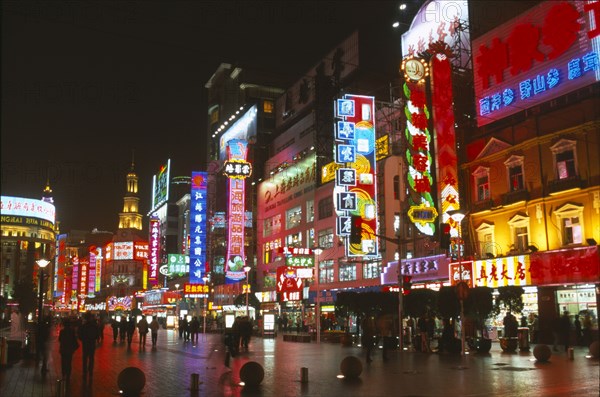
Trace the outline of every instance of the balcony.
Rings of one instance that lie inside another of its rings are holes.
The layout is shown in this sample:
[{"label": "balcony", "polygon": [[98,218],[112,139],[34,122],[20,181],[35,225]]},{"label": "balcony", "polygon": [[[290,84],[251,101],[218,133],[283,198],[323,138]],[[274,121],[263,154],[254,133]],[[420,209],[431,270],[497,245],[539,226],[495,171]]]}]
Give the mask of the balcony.
[{"label": "balcony", "polygon": [[485,199],[487,200],[483,200],[472,203],[471,208],[471,212],[474,213],[480,212],[488,210],[491,210],[494,205],[494,204],[493,200],[489,199]]},{"label": "balcony", "polygon": [[584,187],[584,181],[578,176],[575,176],[567,178],[561,179],[556,179],[548,182],[548,193],[551,195],[562,193],[567,191],[578,190]]},{"label": "balcony", "polygon": [[520,189],[520,190],[513,191],[502,195],[502,201],[503,205],[508,205],[523,201],[528,201],[529,199],[529,194],[528,190],[524,189]]}]

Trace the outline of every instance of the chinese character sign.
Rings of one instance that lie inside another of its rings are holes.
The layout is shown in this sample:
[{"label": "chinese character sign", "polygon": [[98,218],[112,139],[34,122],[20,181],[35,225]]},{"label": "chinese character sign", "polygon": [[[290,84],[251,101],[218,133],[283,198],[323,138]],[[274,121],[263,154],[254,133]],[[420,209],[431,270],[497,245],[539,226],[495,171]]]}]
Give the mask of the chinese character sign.
[{"label": "chinese character sign", "polygon": [[599,54],[600,42],[600,31],[598,27],[600,8],[599,2],[573,1],[553,2],[543,2],[526,13],[496,28],[474,40],[473,49],[477,119],[478,126],[485,125],[520,111],[594,83],[600,80]]},{"label": "chinese character sign", "polygon": [[87,295],[90,296],[94,296],[96,284],[96,275],[97,255],[94,249],[93,251],[90,251],[89,256],[88,280]]},{"label": "chinese character sign", "polygon": [[154,286],[158,284],[158,267],[160,251],[160,220],[153,216],[150,220],[149,257],[148,266],[148,285]]},{"label": "chinese character sign", "polygon": [[529,271],[530,255],[515,256],[502,258],[497,258],[486,260],[481,260],[473,262],[474,266],[474,278],[475,286],[485,286],[493,288],[501,286],[506,286],[513,285],[518,286],[531,285],[531,275]]},{"label": "chinese character sign", "polygon": [[[245,267],[244,236],[245,191],[245,180],[238,178],[228,178],[229,194],[228,212],[229,218],[229,225],[227,247],[226,268],[225,270],[227,283],[237,282],[245,278],[244,265]],[[241,160],[245,161],[247,156],[247,142],[243,140],[235,139],[229,142],[227,152],[228,156],[228,160]]]},{"label": "chinese character sign", "polygon": [[374,111],[375,113],[374,97],[347,94],[343,98],[336,101],[336,115],[339,121],[334,125],[336,142],[336,162],[342,166],[336,171],[334,196],[338,218],[336,231],[340,235],[348,236],[350,232],[348,220],[351,216],[359,216],[361,221],[361,243],[350,244],[350,239],[346,239],[346,251],[348,256],[374,256],[378,254],[378,247],[376,234],[377,226],[376,165],[376,151]]},{"label": "chinese character sign", "polygon": [[202,279],[206,271],[205,265],[206,261],[207,215],[207,199],[208,177],[207,172],[192,172],[191,191],[190,218],[190,244],[189,255],[190,261],[189,271],[190,283],[203,283]]}]

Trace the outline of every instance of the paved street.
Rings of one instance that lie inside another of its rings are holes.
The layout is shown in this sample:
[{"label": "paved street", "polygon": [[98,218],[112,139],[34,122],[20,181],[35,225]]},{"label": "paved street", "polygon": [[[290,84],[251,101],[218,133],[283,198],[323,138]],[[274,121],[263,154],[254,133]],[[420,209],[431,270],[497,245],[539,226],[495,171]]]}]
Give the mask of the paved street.
[{"label": "paved street", "polygon": [[[281,336],[275,339],[252,338],[250,349],[230,361],[230,368],[225,366],[225,355],[220,334],[201,335],[198,346],[182,342],[174,330],[160,330],[157,350],[153,350],[149,340],[145,350],[140,351],[136,333],[131,350],[121,343],[114,344],[108,327],[105,332],[106,338],[96,351],[96,364],[94,378],[83,383],[81,371],[81,348],[76,352],[73,362],[73,374],[66,396],[118,396],[117,375],[128,366],[138,367],[144,371],[147,379],[142,396],[370,396],[572,396],[598,396],[600,372],[599,361],[586,358],[587,349],[575,348],[574,360],[570,360],[564,352],[555,352],[549,363],[536,363],[532,353],[503,353],[496,342],[488,355],[471,354],[465,357],[426,353],[393,351],[388,362],[383,362],[380,350],[375,353],[373,362],[366,365],[361,347],[343,347],[339,344],[286,342]],[[0,371],[0,395],[4,397],[57,396],[56,382],[60,377],[60,360],[56,342],[57,330],[52,335],[49,373],[43,378],[33,359],[25,359]],[[263,366],[266,376],[258,389],[250,390],[239,385],[239,369],[246,361],[256,361]],[[360,356],[364,369],[358,380],[339,379],[340,361],[348,355]],[[192,373],[198,373],[201,382],[198,393],[189,391]],[[301,382],[301,367],[308,367],[308,383]]]}]

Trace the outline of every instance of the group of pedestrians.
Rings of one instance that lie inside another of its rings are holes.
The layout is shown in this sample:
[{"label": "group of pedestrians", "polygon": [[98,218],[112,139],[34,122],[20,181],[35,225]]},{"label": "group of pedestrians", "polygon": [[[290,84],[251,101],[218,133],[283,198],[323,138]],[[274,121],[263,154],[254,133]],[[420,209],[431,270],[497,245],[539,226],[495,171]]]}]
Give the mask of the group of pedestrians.
[{"label": "group of pedestrians", "polygon": [[[84,379],[92,379],[93,375],[95,350],[97,346],[102,343],[104,330],[104,321],[96,318],[89,312],[84,315],[83,320],[67,318],[62,321],[62,328],[59,333],[59,352],[61,356],[61,366],[62,380],[70,380],[72,369],[72,357],[81,344],[82,350],[82,375]],[[121,342],[127,341],[127,345],[130,349],[136,328],[139,333],[139,350],[145,349],[147,332],[151,332],[152,347],[156,349],[158,333],[160,327],[156,315],[149,324],[144,316],[136,324],[135,319],[132,315],[129,319],[122,317],[121,321],[112,320],[111,325],[113,332],[113,340],[115,344],[119,337]]]},{"label": "group of pedestrians", "polygon": [[235,319],[231,329],[225,331],[224,340],[225,344],[230,355],[233,357],[240,353],[243,350],[248,351],[253,329],[253,321],[247,316],[237,316]]},{"label": "group of pedestrians", "polygon": [[366,316],[361,322],[362,333],[361,338],[361,344],[366,352],[366,362],[368,363],[372,362],[372,357],[373,349],[378,346],[380,339],[382,343],[382,357],[383,361],[388,361],[388,352],[394,343],[393,330],[394,330],[393,319],[391,315],[387,314],[381,314],[376,317],[372,315]]}]

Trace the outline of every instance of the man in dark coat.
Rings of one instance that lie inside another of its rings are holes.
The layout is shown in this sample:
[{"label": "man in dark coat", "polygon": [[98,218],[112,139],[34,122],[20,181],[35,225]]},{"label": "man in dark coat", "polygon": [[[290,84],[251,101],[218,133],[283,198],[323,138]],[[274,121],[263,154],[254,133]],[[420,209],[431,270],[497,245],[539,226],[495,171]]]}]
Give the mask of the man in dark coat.
[{"label": "man in dark coat", "polygon": [[59,350],[61,357],[62,380],[70,381],[72,366],[72,359],[74,352],[78,349],[79,345],[75,331],[72,325],[72,321],[66,318],[63,322],[63,328],[59,334]]},{"label": "man in dark coat", "polygon": [[136,327],[136,324],[134,316],[130,316],[129,320],[127,324],[127,342],[128,348],[130,348],[135,331]]},{"label": "man in dark coat", "polygon": [[89,374],[90,378],[93,376],[94,357],[98,332],[98,328],[95,320],[91,313],[86,313],[85,319],[83,323],[79,328],[79,338],[82,342],[83,374],[84,380]]}]

